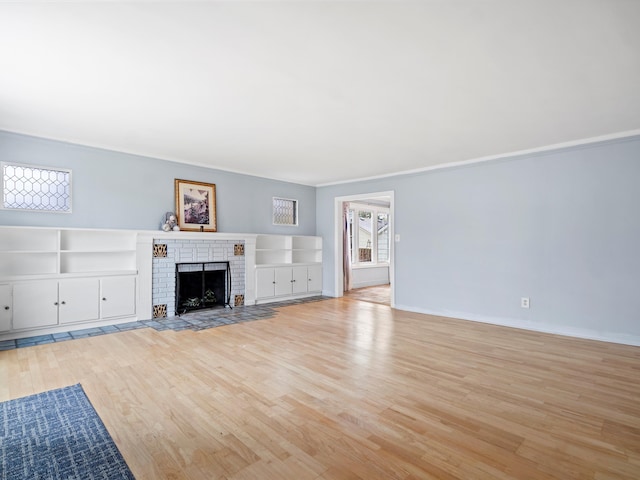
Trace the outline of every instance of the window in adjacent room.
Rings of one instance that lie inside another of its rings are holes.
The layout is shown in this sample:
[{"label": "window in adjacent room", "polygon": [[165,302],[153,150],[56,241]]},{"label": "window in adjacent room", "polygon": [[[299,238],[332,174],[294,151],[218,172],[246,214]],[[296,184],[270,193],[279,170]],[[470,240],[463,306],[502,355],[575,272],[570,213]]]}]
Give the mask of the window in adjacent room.
[{"label": "window in adjacent room", "polygon": [[389,212],[387,208],[374,206],[352,204],[349,214],[348,220],[349,224],[348,227],[350,243],[352,266],[363,265],[389,264],[390,239],[389,234]]},{"label": "window in adjacent room", "polygon": [[389,212],[383,212],[377,211],[377,228],[376,232],[377,242],[377,259],[378,263],[388,263],[389,261],[390,240],[389,233]]},{"label": "window in adjacent room", "polygon": [[297,200],[273,197],[273,224],[275,225],[298,226],[298,202]]},{"label": "window in adjacent room", "polygon": [[1,166],[2,170],[2,208],[19,210],[32,211],[63,212],[71,213],[71,170],[9,163],[2,162]]}]

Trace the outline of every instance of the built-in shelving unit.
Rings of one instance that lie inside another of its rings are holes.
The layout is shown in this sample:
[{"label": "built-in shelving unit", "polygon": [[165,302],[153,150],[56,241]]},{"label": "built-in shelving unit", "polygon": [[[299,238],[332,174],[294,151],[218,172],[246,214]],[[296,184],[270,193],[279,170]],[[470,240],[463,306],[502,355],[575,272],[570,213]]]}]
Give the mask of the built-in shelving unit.
[{"label": "built-in shelving unit", "polygon": [[320,294],[322,289],[322,238],[311,236],[258,235],[256,239],[256,299],[258,303]]},{"label": "built-in shelving unit", "polygon": [[258,235],[256,239],[256,266],[265,265],[275,266],[280,265],[305,264],[322,263],[322,238],[313,236],[296,236],[274,235]]},{"label": "built-in shelving unit", "polygon": [[27,227],[0,227],[0,304],[3,314],[0,320],[0,339],[56,332],[72,328],[82,328],[88,325],[116,323],[135,319],[137,291],[137,232],[133,231]]},{"label": "built-in shelving unit", "polygon": [[259,235],[256,239],[256,265],[286,265],[292,263],[292,236],[264,235]]},{"label": "built-in shelving unit", "polygon": [[136,237],[135,232],[119,231],[61,230],[60,235],[60,273],[88,273],[98,271],[108,273],[135,273],[136,267]]},{"label": "built-in shelving unit", "polygon": [[136,274],[136,232],[130,231],[91,230],[24,227],[0,227],[0,278],[44,276],[72,274]]}]

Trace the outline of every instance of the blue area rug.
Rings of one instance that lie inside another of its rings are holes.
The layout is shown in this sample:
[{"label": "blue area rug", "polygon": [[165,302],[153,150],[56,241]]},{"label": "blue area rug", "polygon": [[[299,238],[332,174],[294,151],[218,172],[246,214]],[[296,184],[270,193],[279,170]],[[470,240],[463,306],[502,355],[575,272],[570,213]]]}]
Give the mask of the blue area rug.
[{"label": "blue area rug", "polygon": [[0,403],[0,480],[47,479],[135,479],[101,420],[94,409],[80,384]]}]

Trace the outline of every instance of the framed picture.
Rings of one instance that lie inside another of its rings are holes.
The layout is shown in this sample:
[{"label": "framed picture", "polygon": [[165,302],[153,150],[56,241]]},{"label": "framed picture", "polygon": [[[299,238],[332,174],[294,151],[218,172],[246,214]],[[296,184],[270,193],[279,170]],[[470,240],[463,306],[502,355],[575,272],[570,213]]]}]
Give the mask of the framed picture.
[{"label": "framed picture", "polygon": [[178,221],[178,225],[181,230],[190,231],[198,231],[217,232],[216,204],[216,188],[215,184],[197,182],[179,179],[175,179],[175,190],[176,214]]}]

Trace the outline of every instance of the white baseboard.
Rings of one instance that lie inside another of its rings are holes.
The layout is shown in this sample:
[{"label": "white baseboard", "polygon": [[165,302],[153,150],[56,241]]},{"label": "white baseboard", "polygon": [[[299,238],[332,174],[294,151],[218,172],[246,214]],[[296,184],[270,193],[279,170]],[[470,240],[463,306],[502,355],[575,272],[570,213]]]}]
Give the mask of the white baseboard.
[{"label": "white baseboard", "polygon": [[578,338],[608,342],[636,346],[640,346],[640,336],[636,335],[624,334],[612,332],[605,332],[558,325],[536,323],[524,320],[496,317],[491,317],[463,312],[436,311],[403,305],[396,305],[395,309],[418,313],[490,324],[533,331]]},{"label": "white baseboard", "polygon": [[295,300],[312,297],[320,296],[321,292],[312,292],[290,295],[263,298],[259,298],[255,300],[255,305],[258,305],[270,303],[287,301],[291,300]]},{"label": "white baseboard", "polygon": [[389,281],[377,281],[373,281],[365,282],[361,282],[356,284],[352,284],[352,289],[355,289],[369,287],[374,286],[389,285]]}]

